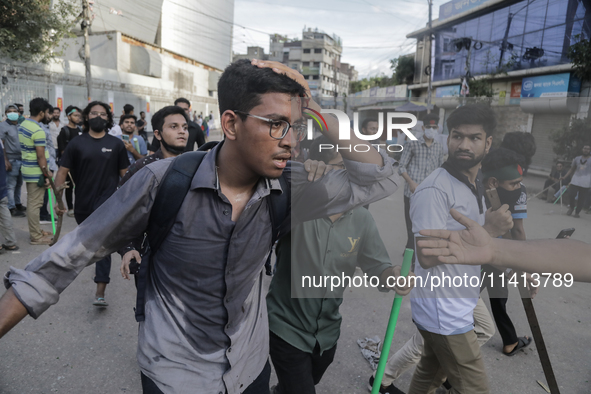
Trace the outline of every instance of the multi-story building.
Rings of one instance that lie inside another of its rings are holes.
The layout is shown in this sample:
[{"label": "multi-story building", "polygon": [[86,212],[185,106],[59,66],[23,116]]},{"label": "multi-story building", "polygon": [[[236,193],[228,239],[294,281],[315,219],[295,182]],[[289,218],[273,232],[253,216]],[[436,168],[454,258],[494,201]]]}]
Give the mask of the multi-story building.
[{"label": "multi-story building", "polygon": [[[432,101],[439,107],[443,126],[448,115],[458,104],[458,100],[445,98],[461,95],[461,82],[467,75],[469,81],[485,79],[492,89],[492,104],[499,115],[499,131],[525,131],[534,134],[538,148],[531,167],[535,170],[548,171],[556,159],[550,135],[568,125],[573,117],[588,117],[589,111],[590,83],[582,83],[572,74],[572,65],[567,56],[569,47],[576,42],[578,35],[587,38],[591,37],[591,7],[588,2],[573,0],[453,0],[440,6],[438,19],[433,21],[431,29],[426,27],[408,34],[407,38],[417,38],[414,84],[407,86],[413,97],[427,98],[428,72],[432,74]],[[433,38],[430,46],[429,37],[431,33]]]}]

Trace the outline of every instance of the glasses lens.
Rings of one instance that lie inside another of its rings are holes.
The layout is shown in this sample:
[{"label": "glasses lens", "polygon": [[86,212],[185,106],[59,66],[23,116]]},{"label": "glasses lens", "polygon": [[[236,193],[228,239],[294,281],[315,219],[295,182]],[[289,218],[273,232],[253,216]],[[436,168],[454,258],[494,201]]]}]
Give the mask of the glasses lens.
[{"label": "glasses lens", "polygon": [[283,139],[286,134],[290,124],[285,121],[274,121],[269,123],[271,128],[270,131],[271,136],[276,139]]}]

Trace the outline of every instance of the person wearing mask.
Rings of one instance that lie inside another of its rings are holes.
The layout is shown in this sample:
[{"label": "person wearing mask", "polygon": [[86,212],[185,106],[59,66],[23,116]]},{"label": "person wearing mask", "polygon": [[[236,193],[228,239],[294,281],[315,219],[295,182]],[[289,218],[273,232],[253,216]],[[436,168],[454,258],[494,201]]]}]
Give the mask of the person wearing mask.
[{"label": "person wearing mask", "polygon": [[49,185],[49,180],[45,178],[42,168],[46,168],[49,176],[53,176],[48,166],[49,154],[47,148],[47,137],[42,125],[49,123],[51,106],[44,98],[34,98],[29,102],[30,118],[22,122],[19,127],[19,139],[22,152],[22,170],[23,180],[26,184],[27,192],[27,216],[31,245],[49,245],[52,241],[50,233],[40,230],[40,209],[43,204],[44,196]]},{"label": "person wearing mask", "polygon": [[[79,125],[82,119],[81,111],[78,107],[70,105],[66,109],[66,115],[68,120],[68,124],[62,127],[59,136],[58,134],[57,157],[58,165],[61,165],[61,158],[70,141],[76,137],[82,134],[82,129]],[[70,174],[68,174],[68,178],[69,182],[68,186],[65,190],[66,201],[68,210],[67,215],[70,217],[74,217],[73,193],[74,185]]]},{"label": "person wearing mask", "polygon": [[[120,177],[123,177],[129,166],[129,161],[126,148],[120,139],[107,134],[107,130],[111,129],[113,120],[109,105],[102,102],[96,101],[89,104],[82,113],[84,121],[84,133],[70,141],[62,156],[61,165],[57,174],[55,183],[58,188],[64,184],[70,171],[76,186],[74,191],[76,202],[74,209],[75,220],[80,225],[116,191]],[[100,307],[106,307],[105,292],[107,285],[110,281],[111,255],[107,254],[96,262],[94,281],[96,285],[95,299],[93,305]]]},{"label": "person wearing mask", "polygon": [[[410,204],[411,197],[421,182],[435,170],[442,165],[444,157],[444,148],[434,139],[438,134],[436,127],[439,119],[436,115],[430,114],[423,120],[423,135],[415,141],[409,141],[405,144],[399,164],[399,173],[406,181],[404,192],[404,206],[405,220],[407,232],[407,241],[406,248],[410,249],[414,249],[414,240],[413,227],[410,212],[411,207]],[[424,126],[425,122],[428,127]]]},{"label": "person wearing mask", "polygon": [[18,108],[15,104],[10,104],[5,107],[6,120],[0,123],[0,135],[5,151],[5,156],[7,160],[6,167],[7,175],[6,180],[8,208],[12,216],[17,217],[25,217],[26,208],[21,204],[21,189],[23,181],[21,172],[22,160],[22,156],[18,130],[18,121],[19,117]]},{"label": "person wearing mask", "polygon": [[17,107],[19,115],[18,122],[19,126],[26,118],[24,116],[24,106],[23,104],[15,103],[15,104]]}]

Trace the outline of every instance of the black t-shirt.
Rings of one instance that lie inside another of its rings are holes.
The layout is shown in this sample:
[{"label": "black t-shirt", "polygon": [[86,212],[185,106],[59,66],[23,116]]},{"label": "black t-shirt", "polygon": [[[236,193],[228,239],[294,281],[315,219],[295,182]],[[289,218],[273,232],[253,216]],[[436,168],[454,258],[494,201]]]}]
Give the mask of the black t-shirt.
[{"label": "black t-shirt", "polygon": [[75,184],[75,213],[88,216],[110,197],[116,191],[120,176],[119,171],[129,166],[127,151],[122,141],[116,137],[107,134],[98,140],[86,133],[84,133],[71,141],[62,155],[61,166],[69,169]]}]

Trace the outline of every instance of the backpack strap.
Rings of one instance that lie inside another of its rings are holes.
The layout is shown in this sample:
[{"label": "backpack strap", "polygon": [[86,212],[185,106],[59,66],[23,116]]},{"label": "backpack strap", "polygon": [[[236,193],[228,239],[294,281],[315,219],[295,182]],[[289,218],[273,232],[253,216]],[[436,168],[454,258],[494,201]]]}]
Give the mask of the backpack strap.
[{"label": "backpack strap", "polygon": [[155,198],[148,222],[147,233],[149,252],[143,260],[136,278],[137,295],[135,313],[136,321],[145,321],[144,307],[145,303],[145,292],[150,275],[152,260],[164,240],[172,229],[181,206],[189,190],[193,178],[206,154],[205,150],[185,153],[177,157],[170,166],[163,179]]},{"label": "backpack strap", "polygon": [[[290,232],[291,220],[288,220],[291,207],[291,187],[284,174],[278,178],[282,191],[280,194],[275,193],[271,193],[268,200],[272,227],[272,239],[270,251],[265,264],[266,275],[272,276],[271,258],[272,256],[272,249],[276,241]],[[289,168],[292,163],[289,162],[287,164]]]}]

